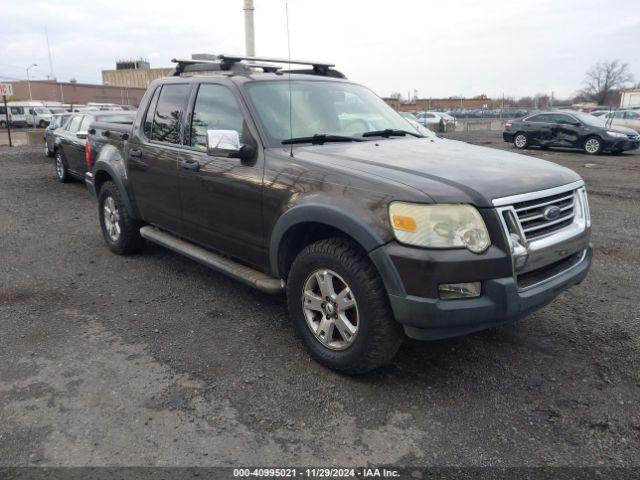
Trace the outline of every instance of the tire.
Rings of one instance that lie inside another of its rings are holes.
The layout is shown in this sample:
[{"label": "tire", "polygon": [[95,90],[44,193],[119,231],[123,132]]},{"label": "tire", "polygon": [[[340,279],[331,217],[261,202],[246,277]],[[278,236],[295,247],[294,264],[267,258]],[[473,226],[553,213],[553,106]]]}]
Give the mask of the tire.
[{"label": "tire", "polygon": [[520,149],[524,149],[528,148],[529,144],[529,140],[528,135],[524,132],[517,132],[513,139],[513,143],[516,148]]},{"label": "tire", "polygon": [[596,136],[590,136],[585,139],[584,145],[583,143],[583,148],[586,153],[590,155],[598,155],[602,152],[603,148],[603,144],[602,139]]},{"label": "tire", "polygon": [[5,129],[7,128],[7,124],[5,120],[1,120],[0,123],[0,128]]},{"label": "tire", "polygon": [[47,123],[43,120],[41,120],[38,125],[40,129],[41,128],[45,128],[47,125]]},{"label": "tire", "polygon": [[[295,258],[289,273],[287,285],[287,299],[289,312],[295,329],[313,358],[330,369],[349,374],[359,374],[368,372],[390,362],[400,346],[404,337],[401,326],[393,317],[385,288],[374,266],[364,252],[349,240],[341,238],[331,238],[318,241],[308,246]],[[328,292],[330,301],[326,301]]]},{"label": "tire", "polygon": [[126,254],[135,253],[141,251],[144,245],[144,240],[139,234],[140,223],[129,215],[124,205],[121,194],[116,185],[112,181],[108,181],[103,184],[98,194],[99,220],[104,239],[111,251],[117,254]]},{"label": "tire", "polygon": [[58,179],[61,183],[68,183],[72,181],[72,178],[68,170],[66,159],[60,150],[55,150],[54,155],[55,158],[54,163],[56,168],[56,172]]}]

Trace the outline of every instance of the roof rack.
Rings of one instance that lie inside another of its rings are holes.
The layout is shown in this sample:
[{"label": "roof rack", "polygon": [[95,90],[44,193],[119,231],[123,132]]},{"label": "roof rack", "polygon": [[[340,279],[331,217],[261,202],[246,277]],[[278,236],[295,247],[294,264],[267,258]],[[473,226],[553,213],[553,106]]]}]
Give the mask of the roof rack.
[{"label": "roof rack", "polygon": [[[177,64],[172,75],[177,76],[188,73],[192,73],[218,71],[228,71],[240,73],[251,73],[252,69],[258,68],[262,69],[264,73],[295,73],[326,76],[341,78],[346,78],[342,73],[332,68],[335,65],[330,63],[278,58],[221,54],[217,56],[218,60],[192,59],[172,59],[172,62]],[[310,65],[312,69],[283,70],[280,64]]]}]

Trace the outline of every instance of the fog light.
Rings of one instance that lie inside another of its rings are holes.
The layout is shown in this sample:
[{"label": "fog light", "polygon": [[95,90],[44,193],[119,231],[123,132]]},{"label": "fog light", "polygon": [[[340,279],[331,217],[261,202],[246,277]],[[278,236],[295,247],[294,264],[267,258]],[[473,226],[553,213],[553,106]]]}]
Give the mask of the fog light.
[{"label": "fog light", "polygon": [[463,283],[441,284],[438,286],[439,298],[444,299],[455,299],[479,297],[481,292],[481,282],[467,282]]}]

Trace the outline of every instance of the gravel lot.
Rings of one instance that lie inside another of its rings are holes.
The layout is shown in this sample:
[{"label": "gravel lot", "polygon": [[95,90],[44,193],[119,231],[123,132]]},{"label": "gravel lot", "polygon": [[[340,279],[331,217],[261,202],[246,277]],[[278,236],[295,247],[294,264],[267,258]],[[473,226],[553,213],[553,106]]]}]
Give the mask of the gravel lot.
[{"label": "gravel lot", "polygon": [[[534,150],[526,152],[578,170],[588,184],[594,228],[595,258],[589,278],[544,309],[513,325],[457,339],[427,343],[407,341],[392,366],[357,379],[334,374],[311,361],[294,336],[282,298],[258,293],[159,247],[149,246],[142,255],[122,257],[111,254],[102,242],[95,203],[81,183],[57,183],[52,163],[42,155],[41,147],[0,148],[0,465],[225,465],[436,465],[441,466],[640,465],[640,313],[638,295],[640,288],[640,153],[592,157],[580,153]],[[495,131],[449,135],[493,147],[510,149]]]}]

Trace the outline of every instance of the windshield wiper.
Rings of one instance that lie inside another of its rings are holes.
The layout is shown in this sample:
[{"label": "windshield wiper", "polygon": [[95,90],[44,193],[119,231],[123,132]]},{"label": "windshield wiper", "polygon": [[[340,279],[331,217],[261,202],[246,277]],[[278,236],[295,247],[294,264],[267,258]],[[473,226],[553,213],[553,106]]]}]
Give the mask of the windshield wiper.
[{"label": "windshield wiper", "polygon": [[363,137],[367,137],[380,136],[388,138],[392,136],[404,136],[409,135],[420,138],[424,136],[415,132],[403,130],[395,129],[385,129],[383,130],[371,131],[367,132],[362,135]]},{"label": "windshield wiper", "polygon": [[326,134],[314,134],[313,136],[307,137],[301,137],[286,139],[281,142],[283,144],[289,144],[310,143],[314,145],[319,145],[323,144],[327,142],[359,142],[364,141],[363,139],[349,136],[345,136]]}]

